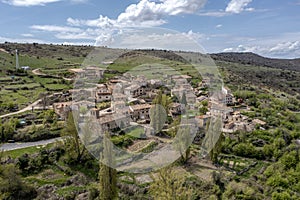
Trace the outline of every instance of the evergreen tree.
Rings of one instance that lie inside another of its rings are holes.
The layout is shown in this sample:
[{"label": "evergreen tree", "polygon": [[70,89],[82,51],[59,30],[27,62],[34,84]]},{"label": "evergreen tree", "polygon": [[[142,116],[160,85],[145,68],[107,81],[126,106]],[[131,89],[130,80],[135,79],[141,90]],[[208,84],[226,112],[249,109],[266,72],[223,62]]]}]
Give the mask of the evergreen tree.
[{"label": "evergreen tree", "polygon": [[187,104],[186,94],[187,93],[183,92],[181,100],[181,103],[186,106]]},{"label": "evergreen tree", "polygon": [[154,105],[154,106],[150,111],[150,116],[151,122],[150,124],[151,126],[154,130],[155,134],[159,133],[162,129],[164,125],[165,121],[164,122],[166,113],[163,109],[164,109],[162,102],[163,98],[162,91],[159,91],[159,92],[155,99],[153,100],[152,105]]},{"label": "evergreen tree", "polygon": [[181,157],[181,161],[184,163],[186,163],[189,158],[190,152],[190,144],[192,143],[192,139],[190,131],[191,131],[191,128],[187,125],[188,126],[180,127],[179,129],[173,143],[175,149],[179,152]]},{"label": "evergreen tree", "polygon": [[[81,144],[80,139],[78,135],[76,125],[74,121],[74,118],[73,113],[69,111],[67,121],[66,120],[66,125],[62,132],[62,135],[65,136],[65,141],[66,153],[67,151],[69,155],[73,162],[81,162],[82,156],[84,155],[85,151],[85,147]],[[75,117],[78,116],[74,113],[76,115]]]},{"label": "evergreen tree", "polygon": [[109,137],[109,133],[106,133],[106,137],[103,137],[102,144],[102,151],[100,156],[100,160],[99,179],[100,184],[99,185],[100,194],[99,199],[102,200],[112,200],[117,199],[118,195],[117,190],[117,172],[115,168],[114,167],[114,159],[111,141],[110,141]]}]

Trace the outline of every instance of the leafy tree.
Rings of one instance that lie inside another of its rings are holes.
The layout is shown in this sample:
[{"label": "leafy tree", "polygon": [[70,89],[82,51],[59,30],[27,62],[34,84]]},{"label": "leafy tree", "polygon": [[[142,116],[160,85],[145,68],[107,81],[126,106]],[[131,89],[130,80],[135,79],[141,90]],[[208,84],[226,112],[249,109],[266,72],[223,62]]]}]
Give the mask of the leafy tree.
[{"label": "leafy tree", "polygon": [[11,118],[11,119],[4,122],[2,126],[2,136],[3,140],[1,141],[6,141],[13,138],[13,135],[16,129],[19,124],[19,123],[18,119],[14,118]]},{"label": "leafy tree", "polygon": [[168,130],[168,135],[172,137],[175,137],[179,129],[180,122],[179,119],[175,119]]},{"label": "leafy tree", "polygon": [[25,184],[24,184],[19,175],[19,172],[13,164],[9,164],[11,165],[1,165],[0,168],[0,199],[7,200],[16,200],[20,199],[25,200],[34,199],[36,196],[36,191],[32,187]]},{"label": "leafy tree", "polygon": [[167,112],[169,112],[170,105],[172,102],[172,101],[171,97],[168,96],[164,94],[163,95],[162,93],[161,104],[164,108],[166,111]]},{"label": "leafy tree", "polygon": [[273,157],[274,150],[274,146],[271,144],[267,144],[263,146],[263,153],[265,157],[270,159],[271,158]]},{"label": "leafy tree", "polygon": [[287,179],[282,176],[283,175],[278,172],[274,172],[276,173],[273,172],[273,174],[269,179],[268,177],[267,183],[266,181],[267,185],[274,187],[281,187],[286,188],[288,185],[289,184]]},{"label": "leafy tree", "polygon": [[285,191],[280,193],[278,192],[276,192],[272,193],[272,200],[290,200],[292,199],[289,193]]},{"label": "leafy tree", "polygon": [[238,156],[242,156],[245,157],[261,159],[263,155],[262,156],[262,152],[258,151],[253,145],[254,144],[248,143],[240,143],[233,147],[233,153]]},{"label": "leafy tree", "polygon": [[44,125],[53,123],[55,121],[56,117],[56,115],[54,111],[52,110],[47,110],[47,112],[46,110],[44,114],[43,118],[44,116],[43,123]]},{"label": "leafy tree", "polygon": [[153,199],[162,200],[187,200],[192,199],[192,191],[191,187],[187,186],[185,182],[185,178],[184,176],[180,174],[175,172],[171,167],[166,167],[168,168],[164,168],[159,171],[157,176],[152,176],[153,182],[150,186],[150,190],[149,191]]},{"label": "leafy tree", "polygon": [[100,195],[99,196],[100,200],[117,199],[118,195],[117,190],[117,173],[116,169],[112,168],[114,167],[114,158],[113,154],[112,145],[110,139],[109,133],[105,133],[106,137],[103,137],[102,142],[103,148],[100,156],[100,160],[99,179],[100,185],[99,183],[99,187]]},{"label": "leafy tree", "polygon": [[199,109],[200,115],[203,115],[207,113],[208,112],[208,108],[204,106],[201,106]]},{"label": "leafy tree", "polygon": [[279,160],[285,167],[285,169],[295,168],[298,162],[299,162],[299,158],[297,153],[296,151],[292,151],[292,152],[285,153]]},{"label": "leafy tree", "polygon": [[234,181],[232,182],[230,182],[226,188],[226,190],[224,193],[223,192],[222,199],[226,200],[233,199],[262,199],[262,195],[251,187],[250,187],[246,184],[241,182],[239,183],[238,183]]}]

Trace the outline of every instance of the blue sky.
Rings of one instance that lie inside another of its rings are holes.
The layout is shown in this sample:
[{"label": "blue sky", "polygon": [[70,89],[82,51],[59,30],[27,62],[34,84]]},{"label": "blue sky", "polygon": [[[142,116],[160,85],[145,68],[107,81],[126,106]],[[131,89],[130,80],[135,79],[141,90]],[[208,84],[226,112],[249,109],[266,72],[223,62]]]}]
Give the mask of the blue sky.
[{"label": "blue sky", "polygon": [[0,42],[10,41],[15,42],[25,42],[77,44],[104,44],[109,39],[111,30],[121,30],[131,27],[157,27],[171,29],[194,39],[209,53],[234,51],[245,52],[249,51],[270,57],[292,58],[300,57],[300,0],[182,0],[67,0],[0,0]]}]

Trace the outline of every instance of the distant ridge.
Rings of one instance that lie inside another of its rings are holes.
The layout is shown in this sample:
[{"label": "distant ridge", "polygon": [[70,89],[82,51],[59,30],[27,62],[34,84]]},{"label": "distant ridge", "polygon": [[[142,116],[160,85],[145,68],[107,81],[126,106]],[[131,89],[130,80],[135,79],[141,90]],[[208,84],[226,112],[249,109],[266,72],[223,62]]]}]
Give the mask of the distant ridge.
[{"label": "distant ridge", "polygon": [[[62,55],[67,55],[84,58],[96,47],[90,46],[63,45],[45,44],[41,44],[35,43],[31,44],[27,43],[11,43],[7,42],[5,43],[0,43],[0,50],[4,52],[12,53],[17,48],[21,53],[26,54],[31,56],[50,57],[59,57]],[[208,54],[216,61],[222,61],[247,65],[258,66],[262,66],[280,69],[296,71],[300,72],[300,58],[294,59],[284,59],[268,58],[249,52],[241,53],[231,52],[221,53]],[[174,60],[183,61],[181,57],[176,55],[176,52],[160,50],[136,50],[130,53],[146,52],[151,55],[158,57],[163,58]],[[108,48],[98,47],[96,48],[103,48],[103,50]]]},{"label": "distant ridge", "polygon": [[295,59],[283,59],[267,58],[250,52],[242,53],[229,52],[227,53],[222,53],[210,54],[210,55],[213,59],[217,61],[221,61],[237,63],[249,65],[262,66],[281,69],[296,71],[300,72],[300,60],[299,58]]}]

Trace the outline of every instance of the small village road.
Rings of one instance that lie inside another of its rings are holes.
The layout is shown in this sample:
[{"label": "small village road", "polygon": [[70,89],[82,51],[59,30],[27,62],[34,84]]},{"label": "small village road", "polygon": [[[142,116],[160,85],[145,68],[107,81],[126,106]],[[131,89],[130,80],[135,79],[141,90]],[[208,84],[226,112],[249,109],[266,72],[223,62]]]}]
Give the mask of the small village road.
[{"label": "small village road", "polygon": [[41,146],[54,143],[58,141],[62,141],[64,139],[60,137],[58,138],[51,139],[45,140],[43,140],[35,142],[31,142],[17,143],[6,143],[1,145],[3,146],[0,146],[0,151],[10,151],[14,150],[27,148],[30,147]]}]

